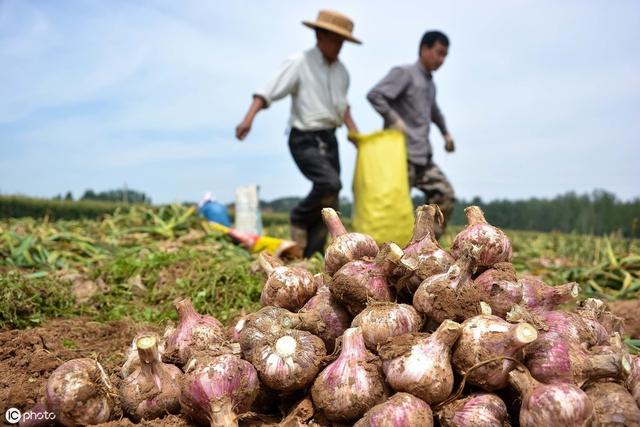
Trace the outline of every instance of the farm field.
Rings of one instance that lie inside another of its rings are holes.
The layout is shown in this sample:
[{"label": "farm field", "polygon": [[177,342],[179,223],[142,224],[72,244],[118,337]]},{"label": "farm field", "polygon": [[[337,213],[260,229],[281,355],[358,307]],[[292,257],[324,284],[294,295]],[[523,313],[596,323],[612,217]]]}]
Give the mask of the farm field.
[{"label": "farm field", "polygon": [[[1,414],[8,406],[27,410],[42,397],[45,379],[63,361],[79,357],[97,358],[115,380],[132,338],[140,331],[151,330],[161,333],[167,323],[177,320],[173,300],[189,296],[199,312],[213,315],[227,325],[240,315],[257,310],[264,277],[257,266],[256,257],[209,228],[194,209],[181,206],[166,206],[159,208],[137,207],[94,220],[50,221],[25,218],[0,221],[0,392]],[[581,285],[581,298],[596,297],[607,301],[614,312],[627,318],[627,344],[635,352],[640,332],[637,318],[637,298],[640,292],[640,242],[615,235],[600,237],[554,233],[506,231],[514,248],[513,264],[519,272],[540,276],[548,285],[575,281]],[[266,235],[288,237],[287,217],[273,214],[264,217]],[[319,257],[298,262],[313,272],[321,271],[323,260]],[[441,240],[441,246],[448,249],[459,228],[451,228]],[[186,420],[176,415],[163,419],[163,425],[187,425]],[[130,425],[128,420],[110,425]]]}]

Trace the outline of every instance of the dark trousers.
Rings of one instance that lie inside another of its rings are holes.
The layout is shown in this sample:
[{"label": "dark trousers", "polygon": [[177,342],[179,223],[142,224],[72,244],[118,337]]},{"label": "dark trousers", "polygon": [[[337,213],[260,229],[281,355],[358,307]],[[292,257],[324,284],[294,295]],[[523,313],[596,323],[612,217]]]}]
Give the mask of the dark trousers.
[{"label": "dark trousers", "polygon": [[289,148],[296,164],[305,177],[311,181],[313,185],[310,193],[296,206],[291,210],[290,217],[292,225],[307,230],[307,244],[303,256],[308,257],[317,252],[322,252],[326,241],[327,231],[321,216],[321,209],[327,207],[338,208],[338,196],[341,188],[338,146],[334,129],[315,131],[303,131],[293,128],[289,136]]},{"label": "dark trousers", "polygon": [[422,191],[425,196],[425,204],[437,204],[440,208],[443,214],[443,221],[441,225],[437,220],[434,224],[434,229],[437,239],[441,237],[453,212],[456,200],[453,187],[446,176],[440,168],[429,159],[427,165],[422,166],[409,162],[409,166],[408,171],[409,175],[410,187],[415,187]]}]

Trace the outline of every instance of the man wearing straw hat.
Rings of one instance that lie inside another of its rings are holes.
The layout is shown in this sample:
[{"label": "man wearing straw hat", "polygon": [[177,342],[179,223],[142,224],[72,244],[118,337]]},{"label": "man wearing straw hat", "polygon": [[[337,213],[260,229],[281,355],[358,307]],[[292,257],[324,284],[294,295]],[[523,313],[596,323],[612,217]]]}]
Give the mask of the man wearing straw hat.
[{"label": "man wearing straw hat", "polygon": [[407,144],[409,181],[411,186],[420,189],[425,194],[425,203],[437,203],[443,214],[443,224],[434,224],[437,237],[441,235],[453,211],[455,200],[454,190],[444,173],[432,160],[432,147],[429,139],[430,123],[434,122],[441,132],[445,141],[445,151],[454,152],[454,141],[446,127],[444,117],[436,102],[436,90],[432,75],[443,63],[448,53],[449,39],[445,34],[439,31],[427,31],[420,40],[418,60],[414,63],[392,68],[388,75],[372,88],[367,96],[374,109],[384,118],[384,127],[397,129],[405,133]]},{"label": "man wearing straw hat", "polygon": [[338,58],[344,40],[358,44],[362,43],[352,35],[353,23],[349,18],[335,11],[321,10],[315,21],[302,21],[304,25],[315,30],[317,43],[313,48],[287,59],[273,78],[260,90],[255,93],[248,112],[243,120],[236,128],[236,137],[242,141],[249,132],[257,112],[268,107],[273,102],[291,94],[289,146],[293,158],[301,172],[314,184],[311,191],[290,213],[292,239],[304,248],[304,254],[307,258],[314,253],[323,250],[327,233],[321,217],[321,208],[326,207],[338,208],[338,195],[341,188],[339,156],[335,130],[344,123],[350,132],[357,133],[357,128],[351,116],[347,96],[349,76],[345,67]]}]

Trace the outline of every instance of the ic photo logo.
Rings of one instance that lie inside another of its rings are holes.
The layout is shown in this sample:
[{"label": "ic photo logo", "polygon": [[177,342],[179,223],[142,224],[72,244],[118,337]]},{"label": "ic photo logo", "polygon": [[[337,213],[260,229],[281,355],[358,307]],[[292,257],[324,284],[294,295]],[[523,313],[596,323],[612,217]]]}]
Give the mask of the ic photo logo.
[{"label": "ic photo logo", "polygon": [[17,423],[21,420],[22,415],[20,410],[16,408],[10,408],[6,410],[5,414],[5,418],[8,423],[13,424]]},{"label": "ic photo logo", "polygon": [[47,411],[35,411],[37,412],[29,411],[23,413],[18,409],[13,407],[6,410],[5,415],[6,421],[10,424],[18,424],[21,420],[25,421],[38,420],[55,420],[55,413]]}]

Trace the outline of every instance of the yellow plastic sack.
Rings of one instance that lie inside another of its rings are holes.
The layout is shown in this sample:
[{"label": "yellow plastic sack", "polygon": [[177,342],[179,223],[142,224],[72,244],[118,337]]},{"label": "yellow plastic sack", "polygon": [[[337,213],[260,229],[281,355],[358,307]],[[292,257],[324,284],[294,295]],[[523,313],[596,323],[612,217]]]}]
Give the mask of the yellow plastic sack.
[{"label": "yellow plastic sack", "polygon": [[358,148],[356,165],[353,182],[354,203],[353,212],[353,226],[356,231],[371,235],[379,243],[394,242],[401,246],[407,244],[411,238],[413,225],[413,208],[408,180],[406,145],[404,134],[396,130],[385,130],[375,133],[356,136]]}]

